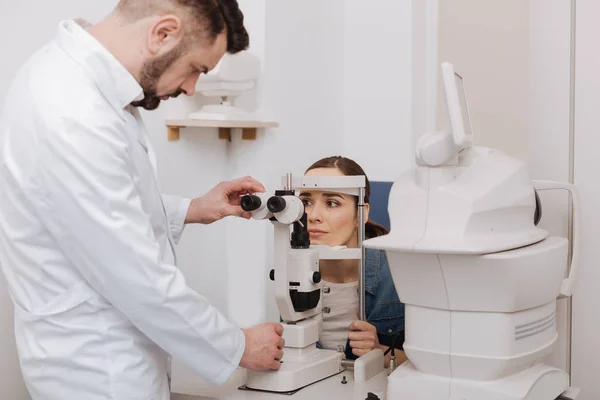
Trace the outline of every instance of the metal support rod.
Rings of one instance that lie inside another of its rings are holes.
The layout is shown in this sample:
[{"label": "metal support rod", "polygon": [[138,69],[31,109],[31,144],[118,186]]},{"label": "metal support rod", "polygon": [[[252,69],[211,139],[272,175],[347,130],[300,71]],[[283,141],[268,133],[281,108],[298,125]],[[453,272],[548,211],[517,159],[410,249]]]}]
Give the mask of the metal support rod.
[{"label": "metal support rod", "polygon": [[345,368],[353,368],[355,363],[355,360],[350,360],[345,359],[341,360],[341,366]]},{"label": "metal support rod", "polygon": [[286,186],[285,190],[292,190],[292,175],[291,173],[287,173],[286,176]]},{"label": "metal support rod", "polygon": [[358,245],[361,250],[361,255],[359,267],[359,320],[366,321],[365,292],[365,251],[363,247],[363,242],[365,238],[365,231],[364,210],[365,203],[364,202],[365,188],[359,188],[358,205],[359,228],[358,233]]}]

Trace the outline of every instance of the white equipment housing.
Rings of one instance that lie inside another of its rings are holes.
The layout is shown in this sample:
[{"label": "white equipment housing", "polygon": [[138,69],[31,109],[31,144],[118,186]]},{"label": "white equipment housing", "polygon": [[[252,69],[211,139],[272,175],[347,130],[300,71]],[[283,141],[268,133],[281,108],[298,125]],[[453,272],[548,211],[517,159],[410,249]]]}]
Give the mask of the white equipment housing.
[{"label": "white equipment housing", "polygon": [[[543,364],[539,361],[550,353],[557,339],[556,318],[556,297],[570,296],[577,268],[579,252],[576,239],[580,221],[577,191],[573,185],[555,182],[533,182],[524,163],[492,149],[471,147],[472,137],[462,78],[454,73],[452,65],[444,63],[442,73],[452,131],[426,134],[420,140],[416,155],[417,167],[405,173],[394,183],[389,196],[390,234],[364,241],[364,247],[386,250],[393,279],[401,301],[405,304],[406,327],[404,349],[409,359],[388,377],[387,400],[554,400],[569,387],[568,375],[563,371]],[[536,190],[564,189],[571,193],[574,207],[574,245],[570,272],[567,280],[569,241],[565,238],[548,236],[547,232],[536,227]]]}]

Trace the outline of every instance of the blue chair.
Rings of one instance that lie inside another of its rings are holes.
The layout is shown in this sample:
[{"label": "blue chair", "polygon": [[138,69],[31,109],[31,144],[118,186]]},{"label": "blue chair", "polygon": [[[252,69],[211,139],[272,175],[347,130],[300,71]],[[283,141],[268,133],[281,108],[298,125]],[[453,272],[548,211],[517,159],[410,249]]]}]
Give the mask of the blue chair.
[{"label": "blue chair", "polygon": [[390,228],[390,223],[388,211],[388,207],[389,195],[393,182],[379,181],[371,181],[370,205],[370,218],[375,222],[385,227],[389,230]]}]

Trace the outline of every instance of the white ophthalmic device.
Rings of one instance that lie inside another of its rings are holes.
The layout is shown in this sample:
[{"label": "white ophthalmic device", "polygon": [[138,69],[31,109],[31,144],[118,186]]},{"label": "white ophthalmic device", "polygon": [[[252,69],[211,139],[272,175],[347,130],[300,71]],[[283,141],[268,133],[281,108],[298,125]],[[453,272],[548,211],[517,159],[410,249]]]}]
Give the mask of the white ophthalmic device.
[{"label": "white ophthalmic device", "polygon": [[[383,371],[383,352],[375,350],[351,364],[342,359],[344,353],[316,348],[320,325],[322,285],[318,271],[319,259],[350,258],[361,260],[360,292],[360,316],[364,319],[364,248],[382,249],[386,251],[396,289],[405,307],[405,351],[409,359],[388,376],[386,400],[541,400],[568,399],[569,377],[565,372],[540,362],[552,351],[557,339],[556,298],[570,296],[576,276],[579,256],[578,236],[581,220],[576,187],[566,183],[531,180],[526,164],[493,149],[472,146],[471,126],[462,79],[449,63],[443,63],[442,72],[450,130],[424,134],[417,145],[416,168],[406,171],[394,184],[389,195],[390,234],[364,241],[364,227],[359,234],[361,249],[341,249],[310,246],[303,204],[295,194],[294,189],[330,190],[358,196],[359,212],[363,204],[364,177],[308,177],[284,180],[285,190],[270,194],[263,193],[244,197],[242,205],[256,219],[270,219],[275,226],[275,267],[270,277],[275,281],[277,305],[283,321],[286,346],[281,370],[276,372],[248,372],[247,388],[272,392],[292,392],[336,374],[351,365],[354,369],[355,381],[363,381]],[[574,226],[572,256],[569,261],[569,239],[552,236],[537,226],[541,218],[541,202],[537,192],[556,189],[568,191],[572,196]]]}]

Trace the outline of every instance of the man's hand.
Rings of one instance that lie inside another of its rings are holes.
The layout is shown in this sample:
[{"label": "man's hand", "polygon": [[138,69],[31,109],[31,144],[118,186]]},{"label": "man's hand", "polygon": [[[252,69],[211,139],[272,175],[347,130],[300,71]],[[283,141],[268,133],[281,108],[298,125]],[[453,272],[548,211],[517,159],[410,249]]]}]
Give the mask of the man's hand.
[{"label": "man's hand", "polygon": [[352,349],[352,353],[358,357],[360,357],[366,354],[376,348],[380,348],[376,328],[374,325],[364,321],[355,321],[349,326],[350,334],[349,332],[350,346]]},{"label": "man's hand", "polygon": [[259,192],[264,192],[265,188],[261,183],[250,177],[245,177],[234,180],[220,183],[203,196],[192,200],[187,213],[185,223],[196,223],[209,224],[228,216],[237,216],[249,219],[251,214],[243,211],[240,205],[241,197],[247,194]]},{"label": "man's hand", "polygon": [[245,350],[240,362],[240,366],[251,370],[279,370],[283,353],[283,349],[285,342],[282,337],[283,331],[283,325],[274,323],[267,323],[243,330],[245,335]]}]

